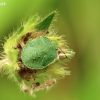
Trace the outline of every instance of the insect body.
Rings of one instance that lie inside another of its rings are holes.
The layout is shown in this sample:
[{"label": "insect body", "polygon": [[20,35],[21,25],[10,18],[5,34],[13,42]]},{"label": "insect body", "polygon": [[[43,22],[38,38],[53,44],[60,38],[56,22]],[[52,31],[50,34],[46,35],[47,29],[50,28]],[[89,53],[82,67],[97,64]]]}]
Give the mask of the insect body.
[{"label": "insect body", "polygon": [[43,36],[40,37],[39,37],[28,42],[24,48],[23,48],[21,56],[23,62],[28,68],[35,69],[41,69],[46,67],[51,63],[57,58],[57,52],[55,47],[57,47],[54,45],[58,43],[52,42],[47,38]]}]

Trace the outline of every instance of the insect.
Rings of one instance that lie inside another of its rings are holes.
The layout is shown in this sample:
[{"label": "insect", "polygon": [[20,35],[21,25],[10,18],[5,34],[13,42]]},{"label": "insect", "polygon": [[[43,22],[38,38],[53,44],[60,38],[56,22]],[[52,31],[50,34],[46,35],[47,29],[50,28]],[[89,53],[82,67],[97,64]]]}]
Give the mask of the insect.
[{"label": "insect", "polygon": [[57,58],[57,52],[55,46],[54,48],[54,43],[53,43],[47,38],[43,36],[42,36],[38,38],[37,38],[34,40],[28,42],[22,51],[22,52],[21,56],[22,60],[27,67],[33,69],[41,69],[46,67],[51,63]]},{"label": "insect", "polygon": [[[37,33],[31,32],[29,32],[23,36],[22,37],[20,41],[18,42],[17,47],[13,48],[18,50],[17,63],[20,69],[18,71],[19,75],[25,80],[27,81],[34,80],[35,80],[34,75],[34,74],[38,71],[34,69],[36,68],[30,69],[29,66],[25,65],[25,64],[22,59],[21,57],[23,53],[23,49],[27,48],[26,47],[27,41],[30,39],[34,39],[38,37],[48,33],[48,31],[42,31],[38,32],[35,32]],[[30,51],[27,52],[30,53]],[[27,57],[27,56],[25,53],[26,57]],[[32,63],[34,63],[33,61]]]}]

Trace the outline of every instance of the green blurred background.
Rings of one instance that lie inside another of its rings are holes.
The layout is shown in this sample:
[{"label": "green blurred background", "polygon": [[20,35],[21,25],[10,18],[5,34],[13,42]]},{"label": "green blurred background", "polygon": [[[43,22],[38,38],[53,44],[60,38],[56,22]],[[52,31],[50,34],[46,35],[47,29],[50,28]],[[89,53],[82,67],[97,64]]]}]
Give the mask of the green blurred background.
[{"label": "green blurred background", "polygon": [[[58,22],[54,23],[58,28],[59,29],[58,33],[59,35],[63,34],[66,35],[66,39],[70,48],[74,50],[76,53],[73,59],[69,62],[68,61],[69,70],[71,70],[71,75],[63,79],[58,81],[56,85],[49,91],[41,91],[36,93],[37,97],[34,100],[100,100],[100,0],[0,0],[0,3],[5,2],[7,2],[6,3],[5,7],[0,5],[0,40],[2,40],[3,41],[5,36],[8,36],[10,32],[11,32],[19,26],[23,19],[25,19],[37,13],[39,13],[39,15],[43,17],[49,13],[50,12],[56,9],[59,11]],[[0,100],[33,100],[33,98],[31,97],[26,93],[26,94],[22,93],[16,83],[10,80],[8,80],[6,75],[2,76],[1,74],[0,76]]]}]

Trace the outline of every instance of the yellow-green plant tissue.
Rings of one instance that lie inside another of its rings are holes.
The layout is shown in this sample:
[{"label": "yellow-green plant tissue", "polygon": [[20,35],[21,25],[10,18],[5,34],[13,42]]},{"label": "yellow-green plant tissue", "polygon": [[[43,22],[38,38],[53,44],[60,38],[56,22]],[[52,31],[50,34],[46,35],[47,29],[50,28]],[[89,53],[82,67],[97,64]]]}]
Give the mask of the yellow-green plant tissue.
[{"label": "yellow-green plant tissue", "polygon": [[40,18],[37,14],[31,17],[25,22],[23,22],[23,24],[7,38],[3,45],[3,52],[1,52],[0,69],[2,71],[10,77],[8,78],[15,80],[15,81],[20,87],[23,92],[27,92],[34,97],[35,97],[35,92],[38,91],[52,87],[56,82],[57,81],[65,76],[70,74],[70,71],[67,70],[67,66],[64,66],[63,62],[64,63],[66,64],[67,61],[73,57],[75,53],[67,46],[66,40],[64,40],[64,36],[59,36],[56,31],[53,25],[53,22],[56,21],[57,13],[57,11],[53,11],[43,19]]}]

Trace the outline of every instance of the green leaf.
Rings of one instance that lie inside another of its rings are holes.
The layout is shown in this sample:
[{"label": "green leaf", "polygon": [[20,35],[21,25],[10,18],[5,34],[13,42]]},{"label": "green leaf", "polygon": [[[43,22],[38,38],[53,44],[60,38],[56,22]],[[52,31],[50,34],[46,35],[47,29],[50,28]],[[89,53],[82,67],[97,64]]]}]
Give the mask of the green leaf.
[{"label": "green leaf", "polygon": [[46,30],[48,29],[56,13],[56,11],[54,11],[51,13],[41,21],[37,24],[36,24],[35,28],[37,31]]}]

